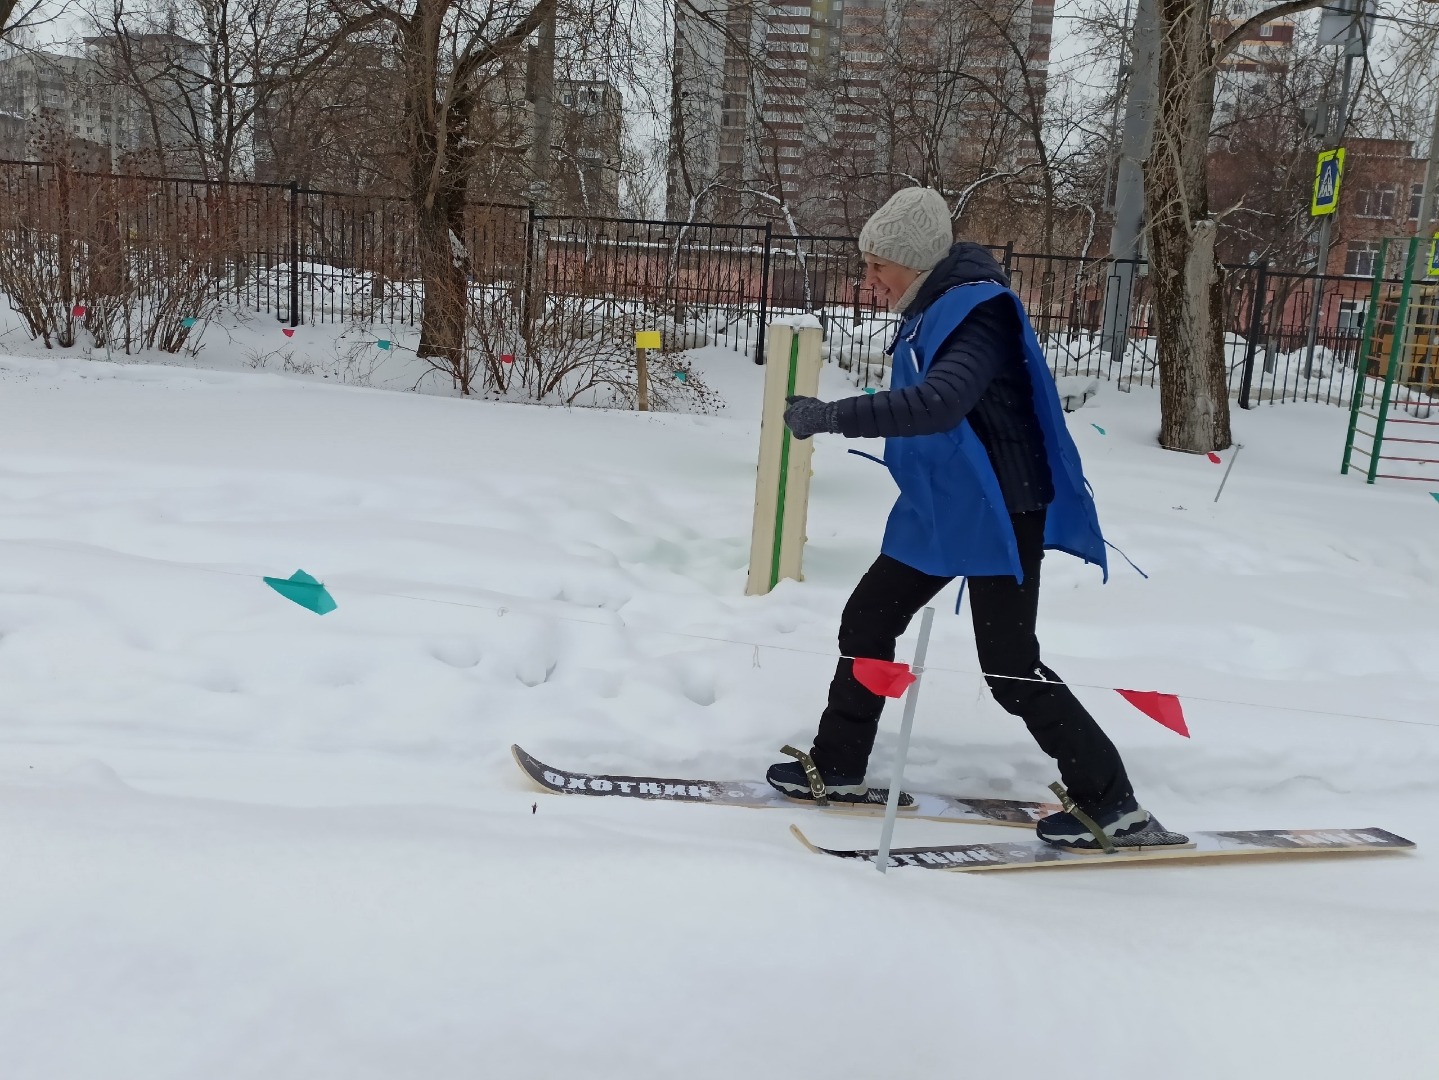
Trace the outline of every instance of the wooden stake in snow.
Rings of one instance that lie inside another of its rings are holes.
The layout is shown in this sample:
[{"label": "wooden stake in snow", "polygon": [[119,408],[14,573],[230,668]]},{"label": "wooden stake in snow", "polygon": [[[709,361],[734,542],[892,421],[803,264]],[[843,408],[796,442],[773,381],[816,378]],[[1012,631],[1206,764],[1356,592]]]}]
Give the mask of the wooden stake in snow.
[{"label": "wooden stake in snow", "polygon": [[649,350],[659,350],[662,346],[661,334],[657,331],[638,331],[636,335],[637,393],[637,411],[649,411],[649,376],[647,358]]},{"label": "wooden stake in snow", "polygon": [[900,733],[888,795],[880,843],[875,856],[875,866],[882,874],[887,871],[908,748],[934,614],[933,607],[925,607],[923,611],[918,641],[911,670],[916,677],[907,692]]},{"label": "wooden stake in snow", "polygon": [[817,324],[797,326],[775,321],[768,329],[763,407],[747,595],[764,595],[773,589],[781,578],[803,579],[801,573],[813,440],[795,440],[782,421],[788,395],[817,396],[821,357],[821,331]]}]

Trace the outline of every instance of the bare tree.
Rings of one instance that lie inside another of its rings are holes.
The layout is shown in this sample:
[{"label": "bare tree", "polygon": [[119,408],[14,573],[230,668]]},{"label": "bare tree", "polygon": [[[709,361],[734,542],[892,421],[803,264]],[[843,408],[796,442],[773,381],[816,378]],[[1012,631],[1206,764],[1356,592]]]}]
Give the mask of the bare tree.
[{"label": "bare tree", "polygon": [[14,48],[39,26],[58,18],[68,5],[63,1],[47,4],[47,0],[0,0],[0,43]]},{"label": "bare tree", "polygon": [[339,74],[330,59],[344,44],[331,17],[301,0],[110,0],[107,6],[92,6],[88,12],[96,33],[90,40],[91,54],[107,78],[118,87],[142,132],[143,166],[168,174],[186,174],[227,181],[253,175],[255,146],[265,144],[283,92],[291,100],[318,84],[332,82]]},{"label": "bare tree", "polygon": [[1217,65],[1262,25],[1320,5],[1324,0],[1289,0],[1265,8],[1222,35],[1216,37],[1210,0],[1158,0],[1160,37],[1157,93],[1152,151],[1144,166],[1146,212],[1161,392],[1161,445],[1181,451],[1202,452],[1227,448],[1232,441],[1223,344],[1223,274],[1217,256],[1219,225],[1211,211],[1208,168]]},{"label": "bare tree", "polygon": [[1314,155],[1320,147],[1320,138],[1305,118],[1305,110],[1324,98],[1336,83],[1338,63],[1333,55],[1312,48],[1312,38],[1276,51],[1272,71],[1251,74],[1223,96],[1223,107],[1215,118],[1209,153],[1209,187],[1219,231],[1216,250],[1222,262],[1234,264],[1268,260],[1281,270],[1310,270],[1316,220],[1309,212],[1309,192],[1312,184]]},{"label": "bare tree", "polygon": [[382,26],[392,37],[402,75],[400,107],[408,166],[407,191],[416,218],[420,267],[424,296],[419,354],[459,366],[464,362],[469,258],[465,246],[465,209],[471,181],[484,144],[479,130],[486,110],[485,87],[499,76],[502,63],[517,57],[528,39],[555,10],[557,0],[499,0],[481,5],[448,0],[330,0],[343,34],[352,37],[367,35]]},{"label": "bare tree", "polygon": [[[496,180],[501,159],[509,162],[511,174],[525,172],[517,153],[529,149],[527,141],[513,140],[511,85],[524,68],[527,41],[548,23],[557,25],[556,61],[592,67],[604,64],[620,74],[631,70],[631,50],[641,31],[634,0],[327,0],[343,37],[378,41],[393,50],[400,75],[400,99],[396,112],[406,163],[405,189],[416,220],[418,256],[424,295],[419,355],[464,368],[470,254],[466,247],[465,209],[477,177],[488,168]],[[528,156],[548,169],[553,146],[544,146]]]}]

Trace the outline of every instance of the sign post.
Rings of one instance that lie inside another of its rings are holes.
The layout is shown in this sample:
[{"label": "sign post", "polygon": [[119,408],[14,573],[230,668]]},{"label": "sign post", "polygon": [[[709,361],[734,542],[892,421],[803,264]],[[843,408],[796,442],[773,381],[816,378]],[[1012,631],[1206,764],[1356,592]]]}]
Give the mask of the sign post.
[{"label": "sign post", "polygon": [[661,334],[657,331],[637,331],[636,335],[637,393],[637,411],[649,411],[649,378],[647,358],[649,350],[659,350],[662,346]]},{"label": "sign post", "polygon": [[1338,207],[1345,155],[1345,149],[1341,147],[1333,150],[1320,152],[1318,156],[1311,205],[1311,216],[1333,215]]}]

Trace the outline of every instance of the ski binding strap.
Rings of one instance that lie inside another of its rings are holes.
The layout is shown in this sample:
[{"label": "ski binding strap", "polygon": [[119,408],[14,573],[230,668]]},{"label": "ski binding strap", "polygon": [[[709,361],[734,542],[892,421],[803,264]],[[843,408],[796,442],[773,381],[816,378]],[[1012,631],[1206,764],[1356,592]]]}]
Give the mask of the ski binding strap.
[{"label": "ski binding strap", "polygon": [[819,772],[810,755],[790,745],[786,745],[781,748],[781,752],[797,759],[800,763],[806,775],[815,803],[820,806],[828,806],[827,788]]},{"label": "ski binding strap", "polygon": [[1049,785],[1050,790],[1055,794],[1064,810],[1072,815],[1090,831],[1106,854],[1116,854],[1117,848],[1113,841],[1093,819],[1075,803],[1061,783],[1057,781]]}]

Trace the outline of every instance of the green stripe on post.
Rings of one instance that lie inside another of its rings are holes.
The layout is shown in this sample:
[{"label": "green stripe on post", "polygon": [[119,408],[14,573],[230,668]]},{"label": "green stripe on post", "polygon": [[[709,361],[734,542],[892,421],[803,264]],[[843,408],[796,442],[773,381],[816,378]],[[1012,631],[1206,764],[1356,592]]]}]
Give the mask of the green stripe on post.
[{"label": "green stripe on post", "polygon": [[[777,586],[780,574],[780,566],[786,499],[788,463],[791,439],[791,434],[787,426],[782,426],[782,443],[771,571],[770,590]],[[797,377],[797,368],[799,329],[793,326],[789,363],[786,398],[794,394]]]}]

